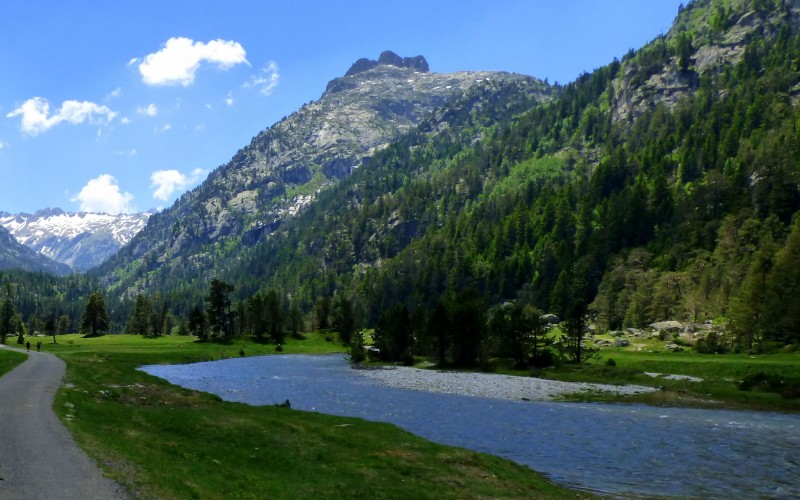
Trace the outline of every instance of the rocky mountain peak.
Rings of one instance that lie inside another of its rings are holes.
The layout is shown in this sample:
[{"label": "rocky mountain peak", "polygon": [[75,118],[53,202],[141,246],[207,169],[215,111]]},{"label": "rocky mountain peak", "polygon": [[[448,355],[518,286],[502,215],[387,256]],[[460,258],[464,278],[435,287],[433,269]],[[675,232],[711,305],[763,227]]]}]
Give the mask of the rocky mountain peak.
[{"label": "rocky mountain peak", "polygon": [[61,215],[65,213],[63,210],[57,207],[54,208],[48,207],[43,209],[37,210],[33,215],[38,218],[43,218]]},{"label": "rocky mountain peak", "polygon": [[429,66],[425,58],[420,55],[413,57],[402,57],[391,51],[388,50],[381,53],[378,60],[371,60],[366,58],[362,58],[356,61],[345,74],[346,77],[367,71],[379,65],[389,65],[413,70],[421,73],[425,73],[429,71]]}]

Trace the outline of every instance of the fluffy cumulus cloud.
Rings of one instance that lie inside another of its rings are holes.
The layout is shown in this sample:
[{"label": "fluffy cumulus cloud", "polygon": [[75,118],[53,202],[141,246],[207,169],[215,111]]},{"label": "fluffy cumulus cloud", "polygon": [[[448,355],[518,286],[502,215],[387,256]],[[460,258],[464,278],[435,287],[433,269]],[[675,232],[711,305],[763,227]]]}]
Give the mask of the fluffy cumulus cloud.
[{"label": "fluffy cumulus cloud", "polygon": [[141,106],[137,107],[137,113],[145,115],[152,117],[156,116],[158,113],[158,107],[154,103],[150,103],[148,106],[144,107]]},{"label": "fluffy cumulus cloud", "polygon": [[89,181],[70,201],[80,203],[80,210],[86,212],[99,212],[111,214],[130,213],[135,211],[131,204],[134,197],[129,193],[121,191],[116,178],[108,174],[103,174]]},{"label": "fluffy cumulus cloud", "polygon": [[[144,82],[149,85],[180,85],[187,86],[193,83],[197,71],[203,63],[213,64],[222,69],[227,69],[242,63],[247,64],[246,53],[242,45],[235,41],[213,40],[206,43],[194,41],[188,38],[180,37],[169,39],[160,51],[147,55],[139,64],[138,68]],[[132,59],[129,64],[136,64],[139,59]]]},{"label": "fluffy cumulus cloud", "polygon": [[277,63],[270,61],[267,65],[261,69],[260,73],[251,77],[251,79],[244,84],[244,88],[249,88],[258,89],[262,95],[270,95],[277,86],[280,79],[280,75]]},{"label": "fluffy cumulus cloud", "polygon": [[191,175],[186,175],[176,170],[162,170],[156,171],[151,174],[151,187],[154,187],[153,198],[164,201],[168,200],[176,191],[182,191],[191,186],[198,183],[207,175],[208,171],[199,168],[192,171]]},{"label": "fluffy cumulus cloud", "polygon": [[44,132],[57,125],[65,122],[75,125],[87,122],[92,124],[103,125],[111,122],[117,113],[105,106],[86,101],[76,101],[72,100],[64,101],[59,109],[51,114],[49,101],[40,97],[34,97],[26,101],[19,107],[6,115],[8,118],[21,117],[20,127],[23,132],[31,135],[35,135]]}]

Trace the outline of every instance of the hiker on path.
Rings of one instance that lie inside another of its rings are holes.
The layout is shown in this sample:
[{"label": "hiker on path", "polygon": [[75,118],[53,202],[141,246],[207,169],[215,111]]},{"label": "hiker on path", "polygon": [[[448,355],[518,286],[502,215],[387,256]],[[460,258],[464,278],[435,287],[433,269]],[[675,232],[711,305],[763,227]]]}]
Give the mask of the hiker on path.
[{"label": "hiker on path", "polygon": [[27,341],[26,344],[27,351],[30,351],[30,341]]},{"label": "hiker on path", "polygon": [[42,343],[41,341],[37,341],[36,348],[37,348],[37,352],[40,352]]}]

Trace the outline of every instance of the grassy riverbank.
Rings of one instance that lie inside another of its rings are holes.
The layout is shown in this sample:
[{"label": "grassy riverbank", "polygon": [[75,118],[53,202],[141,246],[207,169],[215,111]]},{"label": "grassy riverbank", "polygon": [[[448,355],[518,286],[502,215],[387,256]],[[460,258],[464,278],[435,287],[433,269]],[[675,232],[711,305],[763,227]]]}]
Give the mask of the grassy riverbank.
[{"label": "grassy riverbank", "polygon": [[[567,364],[537,372],[537,376],[565,381],[644,385],[662,388],[656,392],[632,396],[617,396],[605,394],[579,394],[567,399],[585,401],[632,402],[658,405],[800,412],[800,397],[785,397],[771,387],[768,380],[781,380],[790,386],[800,382],[800,353],[783,353],[756,355],[742,354],[700,354],[690,350],[671,352],[664,349],[664,341],[644,340],[627,347],[607,347],[599,351],[599,357],[579,365]],[[497,371],[529,376],[529,371],[506,370],[501,363]],[[739,390],[740,383],[747,378],[754,381],[749,390]],[[699,380],[691,380],[684,377],[692,377]]]},{"label": "grassy riverbank", "polygon": [[0,376],[8,372],[27,359],[27,355],[19,352],[6,349],[0,349]]},{"label": "grassy riverbank", "polygon": [[[275,345],[238,341],[225,345],[195,342],[187,337],[144,338],[133,336],[109,336],[87,339],[76,336],[62,336],[57,345],[45,344],[44,350],[55,353],[68,362],[66,384],[56,398],[55,408],[83,448],[100,463],[107,473],[125,485],[138,498],[540,498],[585,497],[589,495],[557,487],[529,469],[500,458],[428,442],[391,425],[296,411],[279,407],[259,407],[223,402],[218,397],[179,388],[135,369],[142,364],[177,363],[224,358],[275,352]],[[283,353],[343,352],[342,347],[320,335],[311,335],[305,340],[289,340],[283,347]]]}]

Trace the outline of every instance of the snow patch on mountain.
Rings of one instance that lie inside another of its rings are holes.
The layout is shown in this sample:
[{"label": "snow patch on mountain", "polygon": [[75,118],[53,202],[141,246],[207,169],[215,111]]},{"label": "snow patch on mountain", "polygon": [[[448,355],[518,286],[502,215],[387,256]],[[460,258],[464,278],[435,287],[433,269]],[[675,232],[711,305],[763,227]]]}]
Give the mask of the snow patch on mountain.
[{"label": "snow patch on mountain", "polygon": [[151,213],[125,214],[112,215],[103,213],[69,213],[57,208],[48,208],[32,214],[11,214],[0,211],[0,224],[8,230],[17,241],[52,259],[66,264],[77,271],[85,271],[100,264],[126,244],[140,231],[145,227]]}]

